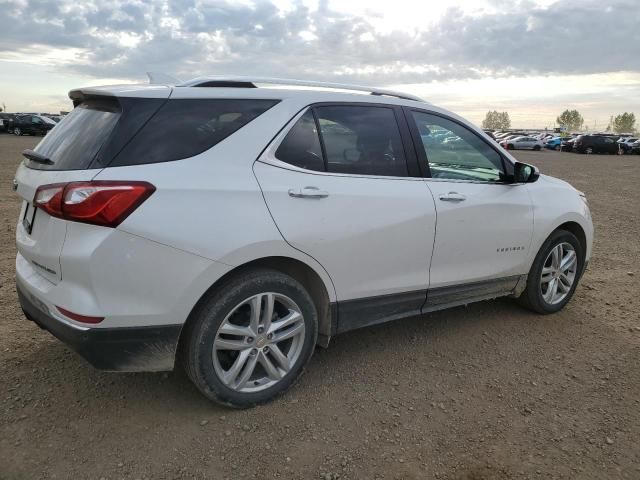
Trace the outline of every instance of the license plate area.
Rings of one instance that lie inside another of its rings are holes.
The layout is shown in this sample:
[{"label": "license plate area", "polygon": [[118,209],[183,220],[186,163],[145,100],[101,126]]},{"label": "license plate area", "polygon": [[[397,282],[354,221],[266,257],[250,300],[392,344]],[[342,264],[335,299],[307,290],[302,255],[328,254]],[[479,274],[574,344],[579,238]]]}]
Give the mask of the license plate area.
[{"label": "license plate area", "polygon": [[29,235],[31,235],[33,228],[34,223],[37,209],[29,202],[25,201],[26,205],[24,215],[22,220],[22,224],[25,229]]}]

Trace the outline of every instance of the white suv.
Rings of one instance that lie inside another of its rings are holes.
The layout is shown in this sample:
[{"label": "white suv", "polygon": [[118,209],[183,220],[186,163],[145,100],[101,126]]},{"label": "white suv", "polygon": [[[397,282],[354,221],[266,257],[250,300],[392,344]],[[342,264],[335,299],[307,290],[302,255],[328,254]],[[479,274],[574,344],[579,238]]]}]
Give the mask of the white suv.
[{"label": "white suv", "polygon": [[17,290],[25,315],[71,346],[97,368],[124,371],[169,371],[180,358],[194,384],[210,399],[241,408],[267,401],[286,390],[299,377],[317,345],[327,347],[332,336],[349,330],[496,297],[513,296],[538,313],[558,312],[570,299],[591,255],[593,228],[585,196],[561,180],[539,174],[535,167],[518,162],[476,127],[456,115],[409,95],[361,87],[282,80],[204,77],[177,86],[151,85],[85,88],[69,92],[76,108],[52,130],[18,168],[14,187],[23,200],[17,231]]}]

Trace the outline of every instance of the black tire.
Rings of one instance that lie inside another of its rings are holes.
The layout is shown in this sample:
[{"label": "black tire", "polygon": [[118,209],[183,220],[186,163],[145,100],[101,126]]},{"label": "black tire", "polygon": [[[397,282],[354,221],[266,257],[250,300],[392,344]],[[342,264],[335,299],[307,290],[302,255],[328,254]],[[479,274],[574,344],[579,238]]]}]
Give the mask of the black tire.
[{"label": "black tire", "polygon": [[[523,306],[528,309],[541,314],[549,314],[554,313],[562,309],[571,299],[580,280],[584,267],[584,259],[585,253],[583,247],[575,235],[570,232],[563,230],[556,230],[549,237],[541,247],[535,259],[528,275],[526,287],[524,291],[518,299],[518,302]],[[574,249],[576,253],[578,265],[575,279],[566,297],[560,302],[556,304],[550,304],[545,301],[542,295],[542,288],[540,282],[544,263],[553,248],[563,242],[569,243]]]},{"label": "black tire", "polygon": [[15,127],[13,131],[14,135],[19,136],[23,135],[22,134],[22,132],[20,128],[16,127]]},{"label": "black tire", "polygon": [[507,144],[507,150],[512,150],[514,149],[514,145],[512,144]]},{"label": "black tire", "polygon": [[538,151],[542,148],[538,145],[535,145],[533,148],[534,151]]},{"label": "black tire", "polygon": [[[182,362],[188,376],[200,391],[208,398],[223,405],[238,408],[249,408],[272,400],[288,390],[302,374],[313,353],[317,338],[318,324],[316,308],[312,299],[303,286],[293,278],[274,270],[259,269],[241,274],[233,278],[220,288],[213,291],[199,304],[191,315],[183,333],[183,340],[181,347]],[[239,392],[225,385],[216,372],[212,358],[213,342],[223,321],[234,308],[248,298],[263,292],[273,292],[285,295],[295,302],[303,315],[305,327],[304,338],[299,356],[289,371],[274,385],[258,392]]]}]

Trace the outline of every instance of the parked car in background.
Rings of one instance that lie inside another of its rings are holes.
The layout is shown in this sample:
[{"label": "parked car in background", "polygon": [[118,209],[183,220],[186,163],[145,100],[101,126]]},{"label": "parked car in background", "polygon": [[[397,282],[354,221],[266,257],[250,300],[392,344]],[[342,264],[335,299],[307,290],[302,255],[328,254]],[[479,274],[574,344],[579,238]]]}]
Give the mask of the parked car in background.
[{"label": "parked car in background", "polygon": [[561,149],[562,141],[562,137],[553,137],[544,141],[544,147],[548,149],[557,150],[559,151]]},{"label": "parked car in background", "polygon": [[13,121],[15,115],[7,113],[1,112],[0,113],[0,131],[2,131],[10,133],[10,127]]},{"label": "parked car in background", "polygon": [[32,135],[45,135],[57,124],[53,120],[41,115],[36,115],[28,114],[26,115],[17,115],[14,119],[10,126],[11,132],[18,136],[27,134]]},{"label": "parked car in background", "polygon": [[634,154],[640,154],[640,140],[638,140],[630,144],[630,149],[629,153]]},{"label": "parked car in background", "polygon": [[508,141],[525,135],[521,134],[510,134],[495,140],[502,145],[503,142]]},{"label": "parked car in background", "polygon": [[622,137],[617,141],[620,155],[621,154],[626,154],[631,153],[631,145],[637,141],[638,141],[638,137]]},{"label": "parked car in background", "polygon": [[564,152],[572,152],[573,150],[574,145],[575,141],[575,137],[564,137],[561,142],[561,146],[560,150]]},{"label": "parked car in background", "polygon": [[522,149],[529,149],[539,151],[543,146],[543,142],[535,137],[523,136],[511,138],[501,142],[501,145],[507,149],[521,150]]},{"label": "parked car in background", "polygon": [[496,140],[495,135],[489,130],[484,130],[484,131],[488,136],[494,140]]},{"label": "parked car in background", "polygon": [[497,135],[495,135],[495,139],[499,142],[507,138],[508,137],[513,137],[526,135],[525,133],[521,132],[504,132]]},{"label": "parked car in background", "polygon": [[[325,91],[336,84],[292,82],[324,90],[284,89],[285,80],[205,77],[176,86],[136,85],[85,88],[70,92],[75,110],[25,156],[15,175],[16,194],[23,200],[16,230],[16,279],[19,301],[26,316],[69,344],[98,368],[125,371],[162,371],[181,364],[204,396],[230,406],[247,407],[266,402],[287,390],[302,373],[317,345],[327,347],[333,334],[495,297],[512,296],[533,311],[547,315],[559,311],[571,300],[592,252],[593,225],[585,195],[564,181],[540,174],[536,167],[519,162],[470,122],[409,94],[338,85],[355,93]],[[362,381],[378,381],[380,372],[361,368]],[[282,88],[256,87],[271,83]]]},{"label": "parked car in background", "polygon": [[594,153],[601,153],[618,154],[618,144],[616,141],[615,137],[598,135],[579,135],[575,140],[573,147],[573,150],[579,153],[591,154]]}]

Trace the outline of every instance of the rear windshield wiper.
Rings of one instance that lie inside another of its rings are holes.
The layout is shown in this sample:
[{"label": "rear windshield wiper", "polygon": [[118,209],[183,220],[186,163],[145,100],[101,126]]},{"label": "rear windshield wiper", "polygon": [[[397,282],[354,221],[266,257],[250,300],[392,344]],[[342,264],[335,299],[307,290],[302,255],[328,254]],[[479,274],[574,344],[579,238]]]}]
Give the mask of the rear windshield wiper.
[{"label": "rear windshield wiper", "polygon": [[49,165],[53,165],[55,163],[51,159],[34,151],[30,149],[25,149],[22,153],[24,157],[32,161],[43,164]]}]

